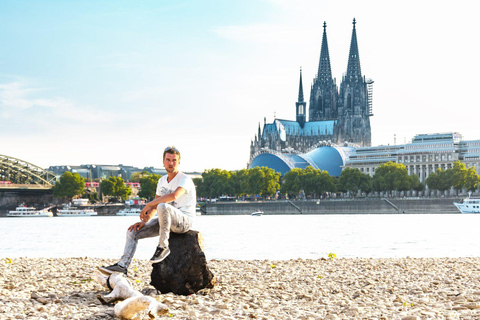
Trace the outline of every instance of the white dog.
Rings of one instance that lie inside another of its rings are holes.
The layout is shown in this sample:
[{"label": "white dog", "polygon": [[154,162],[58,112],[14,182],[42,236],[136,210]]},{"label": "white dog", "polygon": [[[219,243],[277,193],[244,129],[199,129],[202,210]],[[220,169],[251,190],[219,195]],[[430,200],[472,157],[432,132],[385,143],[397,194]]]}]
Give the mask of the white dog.
[{"label": "white dog", "polygon": [[166,305],[160,303],[152,297],[146,296],[136,290],[134,290],[132,286],[124,276],[123,274],[116,272],[108,276],[96,270],[95,275],[96,281],[103,286],[112,290],[107,296],[96,295],[103,303],[111,303],[117,300],[125,300],[116,304],[114,308],[115,315],[121,319],[131,319],[139,312],[148,308],[148,316],[153,319],[158,315],[162,315],[167,313],[168,309]]}]

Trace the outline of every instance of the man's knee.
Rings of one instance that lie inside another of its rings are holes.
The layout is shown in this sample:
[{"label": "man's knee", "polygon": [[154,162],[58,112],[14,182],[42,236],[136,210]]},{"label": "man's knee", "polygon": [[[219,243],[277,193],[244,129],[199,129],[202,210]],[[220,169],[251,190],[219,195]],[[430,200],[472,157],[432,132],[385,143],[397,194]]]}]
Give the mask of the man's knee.
[{"label": "man's knee", "polygon": [[127,232],[126,234],[127,238],[131,239],[136,240],[137,236],[137,231],[132,230],[128,230],[127,228]]}]

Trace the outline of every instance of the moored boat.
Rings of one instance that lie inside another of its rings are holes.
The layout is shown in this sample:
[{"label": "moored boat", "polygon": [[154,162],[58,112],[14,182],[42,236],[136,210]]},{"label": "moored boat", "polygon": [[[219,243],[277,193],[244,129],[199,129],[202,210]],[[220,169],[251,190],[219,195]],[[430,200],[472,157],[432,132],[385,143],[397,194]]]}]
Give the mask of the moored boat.
[{"label": "moored boat", "polygon": [[95,216],[98,214],[92,209],[83,209],[69,206],[65,206],[64,209],[59,209],[57,212],[57,216],[59,217],[88,216]]},{"label": "moored boat", "polygon": [[7,214],[8,217],[52,217],[53,213],[49,211],[45,210],[37,210],[37,209],[33,207],[20,206],[13,210],[9,211]]},{"label": "moored boat", "polygon": [[139,208],[131,208],[127,207],[127,208],[121,210],[116,213],[117,216],[139,216],[141,211],[141,209]]},{"label": "moored boat", "polygon": [[461,213],[480,213],[480,198],[471,198],[470,196],[466,198],[461,202],[454,202],[453,204],[459,209]]}]

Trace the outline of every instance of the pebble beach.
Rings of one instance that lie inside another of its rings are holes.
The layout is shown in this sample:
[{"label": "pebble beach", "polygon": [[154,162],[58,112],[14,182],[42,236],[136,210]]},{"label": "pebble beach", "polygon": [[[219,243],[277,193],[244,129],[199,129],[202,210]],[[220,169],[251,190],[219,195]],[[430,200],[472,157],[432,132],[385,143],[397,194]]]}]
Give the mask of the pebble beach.
[{"label": "pebble beach", "polygon": [[[217,278],[215,288],[202,290],[190,296],[178,296],[171,293],[161,295],[150,284],[151,264],[145,260],[134,260],[129,269],[128,279],[136,289],[155,298],[169,307],[169,314],[156,318],[181,319],[399,319],[407,320],[420,319],[480,319],[480,258],[427,258],[351,259],[332,257],[314,260],[304,259],[279,261],[261,260],[244,261],[236,260],[208,260],[208,266]],[[2,258],[0,260],[0,319],[115,319],[112,305],[103,305],[96,295],[106,295],[110,291],[96,282],[93,275],[98,266],[111,264],[117,261],[109,259],[77,258]],[[150,319],[146,313],[140,312],[135,319]]]}]

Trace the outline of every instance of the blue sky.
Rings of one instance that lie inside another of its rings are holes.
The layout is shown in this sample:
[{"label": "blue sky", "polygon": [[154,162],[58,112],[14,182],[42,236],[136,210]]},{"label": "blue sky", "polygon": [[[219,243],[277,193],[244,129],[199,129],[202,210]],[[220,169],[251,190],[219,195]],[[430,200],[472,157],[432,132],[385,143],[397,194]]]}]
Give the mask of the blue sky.
[{"label": "blue sky", "polygon": [[270,123],[274,118],[294,119],[300,65],[302,70],[306,99],[318,66],[323,21],[327,21],[327,31],[333,74],[339,86],[346,68],[353,18],[357,19],[357,31],[362,73],[375,81],[373,94],[372,141],[374,145],[388,144],[408,142],[417,133],[459,131],[467,139],[479,139],[477,90],[480,65],[478,58],[476,5],[474,1],[460,1],[454,4],[435,1],[334,1],[313,0],[199,1],[21,1],[1,0],[0,6],[0,152],[41,166],[94,163],[160,167],[164,146],[175,144],[182,152],[182,170],[201,171],[209,168],[242,169],[248,163],[250,142],[264,118]]}]

